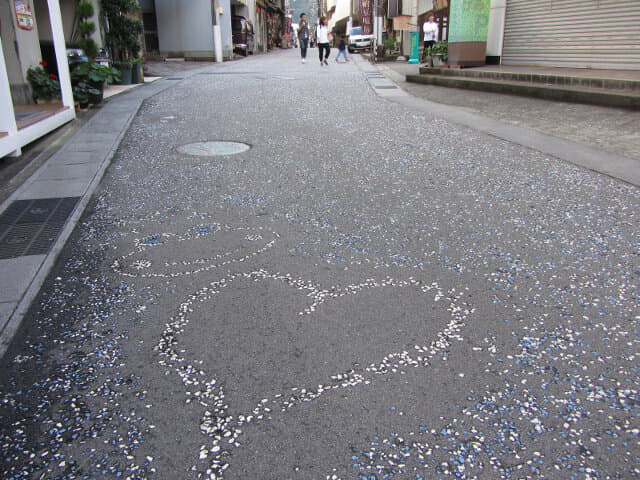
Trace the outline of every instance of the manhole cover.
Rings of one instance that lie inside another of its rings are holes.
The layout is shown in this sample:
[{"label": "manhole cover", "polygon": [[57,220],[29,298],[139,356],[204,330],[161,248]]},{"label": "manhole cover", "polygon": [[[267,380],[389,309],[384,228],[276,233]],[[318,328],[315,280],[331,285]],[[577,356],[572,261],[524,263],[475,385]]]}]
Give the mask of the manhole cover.
[{"label": "manhole cover", "polygon": [[210,141],[206,142],[200,142],[184,145],[177,148],[177,151],[180,153],[197,156],[216,156],[237,154],[249,150],[250,146],[246,144],[238,142],[216,141]]}]

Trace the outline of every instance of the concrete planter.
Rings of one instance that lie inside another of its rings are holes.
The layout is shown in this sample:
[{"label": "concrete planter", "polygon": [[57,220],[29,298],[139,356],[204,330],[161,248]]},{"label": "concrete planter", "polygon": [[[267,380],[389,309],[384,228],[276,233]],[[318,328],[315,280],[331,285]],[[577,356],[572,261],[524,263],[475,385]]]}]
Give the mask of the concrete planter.
[{"label": "concrete planter", "polygon": [[435,67],[439,67],[445,65],[446,65],[446,63],[443,59],[443,54],[439,53],[435,53],[437,54],[432,54],[433,66]]}]

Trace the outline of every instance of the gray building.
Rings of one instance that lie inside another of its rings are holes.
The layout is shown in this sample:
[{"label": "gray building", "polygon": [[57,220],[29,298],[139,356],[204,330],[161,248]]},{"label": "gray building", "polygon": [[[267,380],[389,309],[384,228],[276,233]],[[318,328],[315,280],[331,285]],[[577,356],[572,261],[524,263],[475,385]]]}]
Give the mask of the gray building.
[{"label": "gray building", "polygon": [[233,44],[231,26],[232,9],[230,0],[191,0],[187,2],[180,0],[140,0],[145,31],[145,43],[148,51],[157,53],[163,57],[182,57],[195,60],[213,60],[215,55],[214,26],[216,20],[215,9],[217,8],[217,19],[220,25],[222,54],[225,59],[231,58],[233,54]]}]

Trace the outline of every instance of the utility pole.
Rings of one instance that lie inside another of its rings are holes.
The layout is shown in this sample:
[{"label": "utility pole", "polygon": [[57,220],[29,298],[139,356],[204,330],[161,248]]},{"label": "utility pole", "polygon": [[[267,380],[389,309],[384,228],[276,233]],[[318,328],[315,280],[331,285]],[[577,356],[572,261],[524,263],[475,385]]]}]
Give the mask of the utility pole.
[{"label": "utility pole", "polygon": [[376,45],[382,44],[383,22],[383,16],[381,11],[382,7],[382,3],[381,0],[373,0],[373,23],[374,33],[376,40]]}]

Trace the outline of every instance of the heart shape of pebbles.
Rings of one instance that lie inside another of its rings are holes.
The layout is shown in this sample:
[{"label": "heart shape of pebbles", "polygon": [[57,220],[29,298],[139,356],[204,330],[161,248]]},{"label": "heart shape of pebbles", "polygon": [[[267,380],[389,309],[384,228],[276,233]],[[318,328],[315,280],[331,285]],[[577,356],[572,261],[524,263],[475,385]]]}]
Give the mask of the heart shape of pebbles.
[{"label": "heart shape of pebbles", "polygon": [[164,357],[163,365],[172,366],[183,382],[186,396],[204,407],[200,430],[212,440],[209,448],[202,447],[200,458],[215,479],[228,468],[229,448],[239,446],[243,426],[271,419],[276,412],[283,412],[337,391],[370,384],[383,376],[393,375],[410,368],[426,366],[434,356],[448,348],[452,340],[460,337],[459,333],[469,312],[455,303],[460,299],[433,284],[425,285],[415,280],[371,279],[355,284],[322,288],[303,278],[261,270],[231,274],[202,288],[181,305],[180,312],[169,323],[158,349]]}]

